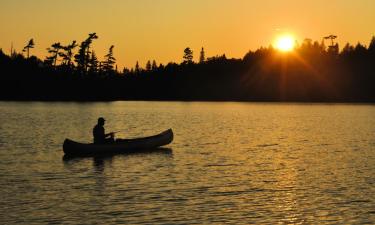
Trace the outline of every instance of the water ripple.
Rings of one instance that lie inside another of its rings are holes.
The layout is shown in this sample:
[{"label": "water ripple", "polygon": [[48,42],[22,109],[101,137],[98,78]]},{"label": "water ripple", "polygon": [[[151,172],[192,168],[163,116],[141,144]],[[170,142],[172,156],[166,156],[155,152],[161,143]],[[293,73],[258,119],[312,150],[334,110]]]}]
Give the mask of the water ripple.
[{"label": "water ripple", "polygon": [[[76,103],[4,103],[0,104],[0,220],[2,224],[222,224],[373,224],[375,220],[375,165],[374,137],[375,107],[366,105],[330,105],[238,103],[148,102]],[[128,130],[122,136],[127,137],[150,134],[172,126],[176,135],[169,152],[115,155],[103,157],[62,158],[61,143],[66,138],[90,142],[91,130],[98,116],[104,116],[108,122],[106,126],[108,130]]]}]

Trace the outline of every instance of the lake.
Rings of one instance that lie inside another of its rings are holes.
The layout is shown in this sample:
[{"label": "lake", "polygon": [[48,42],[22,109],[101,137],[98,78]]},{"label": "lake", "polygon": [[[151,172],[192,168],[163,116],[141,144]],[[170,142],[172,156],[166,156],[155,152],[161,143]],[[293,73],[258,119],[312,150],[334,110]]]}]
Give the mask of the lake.
[{"label": "lake", "polygon": [[[172,224],[214,224],[285,223],[332,224],[375,223],[375,105],[321,104],[206,102],[134,102],[78,103],[0,102],[0,224]],[[104,157],[63,158],[62,144],[65,138],[86,142],[92,141],[92,129],[101,115],[106,118],[106,131],[124,130],[116,135],[125,138],[152,135],[172,127],[175,137],[174,142],[158,152],[123,154]]]}]

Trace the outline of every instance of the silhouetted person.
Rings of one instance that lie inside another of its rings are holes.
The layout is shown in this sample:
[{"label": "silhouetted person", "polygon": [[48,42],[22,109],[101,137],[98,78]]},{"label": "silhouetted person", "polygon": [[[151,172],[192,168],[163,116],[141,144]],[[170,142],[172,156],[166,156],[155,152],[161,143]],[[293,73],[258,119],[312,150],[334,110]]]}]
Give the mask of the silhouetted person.
[{"label": "silhouetted person", "polygon": [[94,142],[94,143],[99,144],[110,143],[114,142],[114,133],[111,133],[105,134],[104,123],[105,125],[105,120],[103,117],[99,117],[98,120],[97,126],[96,124],[93,130]]}]

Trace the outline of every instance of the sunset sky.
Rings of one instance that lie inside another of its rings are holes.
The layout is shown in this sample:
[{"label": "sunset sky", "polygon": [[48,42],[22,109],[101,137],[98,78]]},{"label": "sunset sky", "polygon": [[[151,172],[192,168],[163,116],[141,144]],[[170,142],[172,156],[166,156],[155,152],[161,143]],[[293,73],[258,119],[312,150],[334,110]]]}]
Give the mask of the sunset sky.
[{"label": "sunset sky", "polygon": [[355,44],[359,42],[368,45],[371,38],[375,33],[375,0],[314,0],[309,1],[293,0],[65,0],[61,1],[45,0],[0,0],[0,47],[4,52],[9,53],[12,41],[16,51],[21,51],[30,38],[34,38],[36,46],[30,53],[44,59],[47,53],[46,48],[56,41],[66,45],[73,40],[80,42],[86,38],[88,33],[96,32],[100,38],[94,41],[94,48],[101,59],[111,45],[115,45],[115,55],[119,67],[133,67],[138,60],[143,67],[148,59],[155,59],[158,63],[181,62],[184,48],[189,47],[194,51],[194,59],[198,60],[200,48],[205,47],[207,57],[226,53],[227,57],[241,58],[250,50],[255,50],[261,46],[268,46],[273,43],[277,37],[285,33],[293,35],[300,42],[305,38],[321,41],[322,37],[331,34],[337,35],[339,44],[343,45],[348,42]]}]

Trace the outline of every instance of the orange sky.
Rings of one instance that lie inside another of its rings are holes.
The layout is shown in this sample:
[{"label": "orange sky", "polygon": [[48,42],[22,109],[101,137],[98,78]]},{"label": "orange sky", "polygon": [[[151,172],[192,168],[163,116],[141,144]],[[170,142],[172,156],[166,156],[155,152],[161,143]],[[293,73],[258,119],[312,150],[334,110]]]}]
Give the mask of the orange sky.
[{"label": "orange sky", "polygon": [[207,56],[225,54],[229,57],[242,58],[247,51],[272,44],[277,36],[284,33],[292,33],[300,43],[305,37],[320,41],[322,37],[329,34],[338,35],[338,40],[341,46],[347,42],[354,44],[358,42],[368,45],[371,38],[375,33],[375,0],[313,0],[309,1],[297,0],[65,0],[61,1],[43,0],[0,0],[0,47],[8,54],[12,42],[17,51],[20,51],[30,38],[34,38],[36,45],[31,53],[44,59],[47,53],[46,48],[56,41],[66,44],[74,40],[80,42],[85,39],[88,33],[96,32],[100,38],[94,41],[94,48],[101,59],[111,45],[115,45],[114,53],[119,66],[133,67],[137,59],[143,67],[148,59],[155,59],[158,63],[181,62],[184,48],[191,47],[196,61],[200,50],[203,45]]}]

